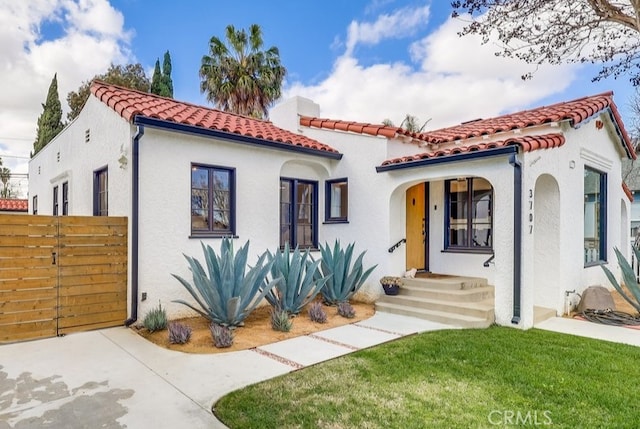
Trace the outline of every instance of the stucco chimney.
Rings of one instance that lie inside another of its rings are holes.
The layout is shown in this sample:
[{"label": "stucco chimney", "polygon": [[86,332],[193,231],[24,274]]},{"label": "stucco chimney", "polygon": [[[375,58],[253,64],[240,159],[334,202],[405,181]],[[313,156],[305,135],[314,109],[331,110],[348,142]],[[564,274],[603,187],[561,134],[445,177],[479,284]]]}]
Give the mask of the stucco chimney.
[{"label": "stucco chimney", "polygon": [[309,99],[299,96],[295,96],[280,103],[272,108],[269,113],[269,118],[273,124],[281,128],[294,132],[299,132],[299,116],[320,117],[320,106]]}]

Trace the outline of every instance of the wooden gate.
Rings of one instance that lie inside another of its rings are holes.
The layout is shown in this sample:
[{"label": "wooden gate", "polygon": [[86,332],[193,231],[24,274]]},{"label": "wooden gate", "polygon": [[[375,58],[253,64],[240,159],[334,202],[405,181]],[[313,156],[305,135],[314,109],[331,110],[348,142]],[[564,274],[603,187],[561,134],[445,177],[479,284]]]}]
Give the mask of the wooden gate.
[{"label": "wooden gate", "polygon": [[127,217],[103,217],[7,215],[0,215],[0,343],[54,336],[72,332],[122,325],[127,316]]}]

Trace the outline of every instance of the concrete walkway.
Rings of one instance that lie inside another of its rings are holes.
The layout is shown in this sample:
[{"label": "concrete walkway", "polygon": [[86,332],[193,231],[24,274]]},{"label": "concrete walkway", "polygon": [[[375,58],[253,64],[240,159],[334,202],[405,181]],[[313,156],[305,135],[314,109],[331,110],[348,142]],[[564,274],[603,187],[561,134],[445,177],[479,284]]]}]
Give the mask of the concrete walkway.
[{"label": "concrete walkway", "polygon": [[367,320],[267,345],[251,350],[206,355],[181,353],[158,347],[126,328],[114,328],[75,334],[63,337],[0,346],[0,428],[91,428],[95,427],[162,428],[225,428],[211,413],[211,407],[219,398],[236,389],[361,349],[420,332],[452,328],[445,325],[397,315],[378,313]]},{"label": "concrete walkway", "polygon": [[624,327],[612,326],[575,319],[559,317],[553,317],[535,325],[535,328],[562,333],[597,339],[607,341],[621,343],[636,346],[640,346],[640,330]]}]

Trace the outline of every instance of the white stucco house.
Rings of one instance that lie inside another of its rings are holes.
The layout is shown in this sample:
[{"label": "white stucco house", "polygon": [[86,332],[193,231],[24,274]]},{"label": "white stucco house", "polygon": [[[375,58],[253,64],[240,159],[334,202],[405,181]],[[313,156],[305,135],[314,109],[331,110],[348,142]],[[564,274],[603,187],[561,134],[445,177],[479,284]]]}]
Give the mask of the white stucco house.
[{"label": "white stucco house", "polygon": [[366,250],[365,265],[379,264],[366,287],[374,295],[382,291],[376,279],[409,269],[484,278],[495,287],[495,322],[527,329],[533,325],[533,307],[549,308],[562,315],[567,291],[579,292],[592,284],[608,285],[600,264],[616,267],[614,246],[628,252],[630,200],[621,177],[621,160],[636,156],[610,92],[603,94],[419,134],[394,127],[321,118],[319,105],[298,96],[273,108],[270,123],[94,81],[90,97],[80,115],[29,162],[29,197],[37,202],[38,214],[105,215],[129,216],[130,233],[130,315],[134,318],[161,302],[172,315],[185,310],[171,300],[190,297],[170,273],[190,277],[183,253],[201,258],[200,241],[218,248],[220,237],[233,236],[241,243],[249,240],[253,255],[288,243],[313,248],[339,238],[343,243],[356,242],[356,253]]}]

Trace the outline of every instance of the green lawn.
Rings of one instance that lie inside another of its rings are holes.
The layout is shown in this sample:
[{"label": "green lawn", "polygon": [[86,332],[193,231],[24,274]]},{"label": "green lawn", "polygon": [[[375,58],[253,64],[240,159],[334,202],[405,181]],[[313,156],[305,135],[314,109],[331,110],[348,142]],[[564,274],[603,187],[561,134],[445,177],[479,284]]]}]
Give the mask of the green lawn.
[{"label": "green lawn", "polygon": [[526,331],[502,327],[493,327],[485,330],[455,330],[424,333],[358,352],[248,387],[225,396],[214,407],[215,414],[230,428],[471,428],[523,427],[586,428],[640,428],[640,399],[638,392],[640,377],[640,348],[533,329]]}]

